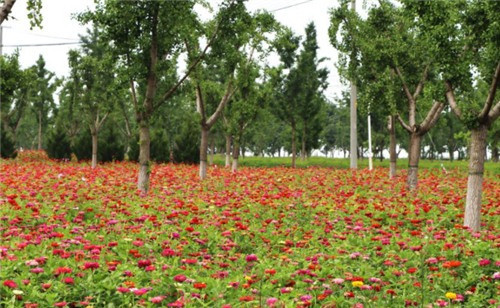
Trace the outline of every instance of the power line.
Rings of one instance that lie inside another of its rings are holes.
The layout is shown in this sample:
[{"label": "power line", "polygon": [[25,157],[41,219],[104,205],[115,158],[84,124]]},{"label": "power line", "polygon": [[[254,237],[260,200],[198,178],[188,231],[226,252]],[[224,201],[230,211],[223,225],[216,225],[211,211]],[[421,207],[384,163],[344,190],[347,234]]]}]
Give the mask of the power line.
[{"label": "power line", "polygon": [[274,10],[270,10],[270,12],[276,12],[282,10],[283,10],[297,6],[314,1],[315,0],[309,0],[301,2],[286,6],[275,9]]},{"label": "power line", "polygon": [[15,47],[33,47],[48,46],[52,46],[71,45],[78,45],[83,43],[81,42],[64,42],[62,43],[52,43],[34,44],[28,44],[10,45],[0,45],[0,47],[8,47],[12,48]]}]

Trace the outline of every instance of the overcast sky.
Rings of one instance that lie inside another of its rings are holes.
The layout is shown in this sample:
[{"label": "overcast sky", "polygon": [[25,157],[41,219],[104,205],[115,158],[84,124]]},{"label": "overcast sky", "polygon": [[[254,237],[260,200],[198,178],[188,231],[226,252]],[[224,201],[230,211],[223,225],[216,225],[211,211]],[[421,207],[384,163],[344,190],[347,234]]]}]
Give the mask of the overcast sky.
[{"label": "overcast sky", "polygon": [[[26,0],[17,0],[11,15],[16,19],[11,18],[3,23],[3,54],[11,53],[16,49],[8,46],[15,45],[57,43],[69,43],[78,41],[78,34],[85,34],[85,28],[72,18],[72,14],[80,12],[93,7],[93,0],[43,0],[43,29],[30,30],[29,22],[26,16]],[[278,21],[291,28],[297,34],[304,36],[304,29],[309,22],[313,21],[316,25],[319,49],[318,56],[330,58],[324,65],[330,70],[329,81],[329,86],[325,94],[331,100],[335,95],[339,96],[343,87],[340,83],[334,64],[337,59],[336,53],[329,41],[328,35],[329,19],[328,10],[338,4],[336,0],[250,0],[247,3],[249,10],[266,9],[270,11],[281,9],[273,13]],[[44,57],[48,69],[55,72],[57,76],[68,76],[68,69],[67,54],[70,49],[79,45],[60,45],[57,46],[19,47],[21,64],[24,67],[29,67],[35,63],[41,53]]]}]

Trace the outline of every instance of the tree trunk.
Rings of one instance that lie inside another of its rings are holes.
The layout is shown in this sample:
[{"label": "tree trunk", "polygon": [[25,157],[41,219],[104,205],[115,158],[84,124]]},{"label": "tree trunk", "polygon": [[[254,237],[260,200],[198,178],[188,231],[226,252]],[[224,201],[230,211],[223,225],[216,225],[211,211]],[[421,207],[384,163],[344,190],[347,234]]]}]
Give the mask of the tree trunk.
[{"label": "tree trunk", "polygon": [[306,129],[305,124],[302,130],[301,151],[301,160],[304,161],[305,161],[306,157]]},{"label": "tree trunk", "polygon": [[199,176],[202,181],[206,178],[207,170],[207,159],[208,139],[208,128],[202,125],[201,129],[201,133],[200,154],[200,161]]},{"label": "tree trunk", "polygon": [[487,126],[482,124],[477,128],[472,130],[471,134],[470,153],[469,170],[465,211],[464,225],[476,232],[480,230],[481,202],[484,165],[486,152]]},{"label": "tree trunk", "polygon": [[239,151],[239,143],[236,139],[233,144],[233,149],[232,166],[231,170],[233,174],[234,173],[237,172],[238,167]]},{"label": "tree trunk", "polygon": [[226,137],[226,144],[225,163],[225,167],[230,167],[231,151],[231,135],[227,134]]},{"label": "tree trunk", "polygon": [[292,168],[295,168],[296,166],[296,140],[295,136],[296,132],[295,125],[292,125]]},{"label": "tree trunk", "polygon": [[138,189],[143,193],[147,193],[149,189],[150,165],[150,131],[149,124],[145,121],[139,122],[140,130],[140,136],[139,144],[140,148],[139,159],[139,164]]},{"label": "tree trunk", "polygon": [[38,111],[38,150],[42,150],[42,110]]},{"label": "tree trunk", "polygon": [[418,177],[418,167],[420,156],[421,140],[421,136],[417,133],[412,133],[410,136],[409,162],[408,174],[407,179],[407,186],[409,190],[413,190],[417,187]]},{"label": "tree trunk", "polygon": [[215,152],[215,143],[213,139],[215,138],[212,138],[210,146],[211,150],[209,160],[209,165],[213,165],[214,156]]},{"label": "tree trunk", "polygon": [[449,151],[449,157],[450,161],[454,161],[454,153],[453,149],[450,148]]},{"label": "tree trunk", "polygon": [[391,179],[395,177],[396,177],[397,169],[396,165],[397,163],[396,141],[395,122],[395,116],[390,116],[389,119],[389,127],[390,143],[389,147],[390,161],[390,169],[389,176]]},{"label": "tree trunk", "polygon": [[496,163],[497,162],[499,161],[499,154],[498,141],[498,137],[495,135],[493,139],[492,145],[491,155],[492,153],[492,161]]},{"label": "tree trunk", "polygon": [[[357,101],[357,89],[355,84],[353,80],[350,81],[350,141],[350,169],[357,169],[357,158],[358,160],[357,153],[358,144],[357,137],[357,111],[356,107]],[[351,10],[356,12],[356,7],[355,0],[351,0]]]},{"label": "tree trunk", "polygon": [[98,133],[96,129],[92,129],[91,131],[92,143],[92,161],[91,168],[94,169],[96,168],[97,164],[97,157],[98,139]]}]

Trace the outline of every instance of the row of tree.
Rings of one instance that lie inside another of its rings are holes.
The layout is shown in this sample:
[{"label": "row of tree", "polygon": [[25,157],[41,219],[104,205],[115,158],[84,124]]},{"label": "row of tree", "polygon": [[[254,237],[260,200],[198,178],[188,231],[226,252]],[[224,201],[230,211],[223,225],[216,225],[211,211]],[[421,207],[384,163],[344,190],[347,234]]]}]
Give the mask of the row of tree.
[{"label": "row of tree", "polygon": [[[367,18],[363,18],[348,7],[351,1],[343,1],[340,7],[331,12],[330,36],[332,43],[341,53],[339,68],[344,77],[354,81],[361,91],[360,103],[369,111],[374,109],[383,110],[390,122],[391,129],[397,120],[408,134],[409,146],[408,187],[416,189],[418,165],[421,153],[421,141],[437,123],[445,108],[450,108],[470,134],[470,159],[465,217],[465,225],[479,231],[483,175],[488,131],[495,130],[495,121],[500,115],[500,101],[496,91],[500,72],[500,3],[496,1],[424,1],[402,0],[396,3],[392,1],[380,1],[368,10]],[[390,129],[391,139],[391,161],[395,160],[394,130]]]},{"label": "row of tree", "polygon": [[[243,0],[225,0],[210,20],[202,21],[195,7],[199,1],[129,1],[99,0],[95,10],[78,14],[78,20],[93,27],[82,39],[82,48],[69,52],[70,75],[60,80],[46,70],[42,57],[32,69],[20,69],[16,53],[2,59],[2,154],[10,138],[18,145],[27,144],[21,133],[23,124],[37,123],[38,149],[43,147],[43,131],[48,129],[47,148],[53,157],[63,157],[73,152],[80,158],[92,158],[92,167],[96,167],[98,159],[121,159],[119,148],[123,148],[123,157],[138,158],[138,189],[148,192],[151,157],[173,161],[200,160],[200,179],[206,178],[208,148],[225,150],[228,165],[231,151],[234,171],[240,154],[251,148],[254,153],[281,153],[282,146],[289,149],[294,167],[298,151],[303,158],[314,149],[347,149],[347,114],[346,95],[331,105],[324,96],[328,71],[317,56],[318,48],[314,24],[307,25],[304,39],[280,24],[267,12],[248,12]],[[498,125],[494,123],[500,114],[500,105],[496,91],[500,69],[499,56],[499,3],[494,1],[419,2],[403,0],[397,4],[382,0],[368,10],[367,18],[363,18],[350,9],[347,0],[331,12],[330,39],[341,55],[337,66],[342,76],[355,84],[359,92],[359,110],[362,115],[370,114],[374,120],[375,149],[381,152],[389,144],[392,177],[395,173],[397,144],[406,148],[409,155],[408,187],[415,190],[417,184],[418,164],[422,153],[461,152],[470,135],[470,170],[465,224],[475,230],[479,229],[481,190],[488,131],[491,137],[492,157],[498,158]],[[275,52],[281,61],[273,67],[264,60]],[[59,88],[59,105],[54,105],[53,94]],[[407,132],[407,142],[397,137],[398,131]],[[22,117],[29,109],[36,117]],[[104,156],[103,147],[114,154]],[[362,142],[358,148],[361,155],[365,146]],[[436,132],[435,125],[444,128]],[[365,131],[363,124],[358,131]]]}]

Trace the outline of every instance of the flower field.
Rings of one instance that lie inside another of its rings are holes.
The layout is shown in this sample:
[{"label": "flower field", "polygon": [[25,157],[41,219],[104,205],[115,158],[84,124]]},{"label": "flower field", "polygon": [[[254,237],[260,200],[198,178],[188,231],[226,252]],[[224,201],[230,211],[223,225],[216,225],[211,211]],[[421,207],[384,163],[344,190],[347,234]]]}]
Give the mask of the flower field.
[{"label": "flower field", "polygon": [[466,174],[455,172],[445,173],[440,169],[421,170],[418,193],[405,192],[405,170],[394,181],[387,178],[387,169],[380,168],[373,171],[323,168],[242,168],[236,175],[220,167],[210,167],[208,180],[199,182],[197,166],[179,165],[153,165],[149,196],[141,196],[136,190],[137,165],[126,162],[101,165],[93,171],[88,164],[52,162],[34,154],[0,163],[0,307],[157,307],[412,307],[498,307],[500,295],[500,180],[498,176],[485,179],[482,216],[484,224],[480,233],[472,234],[462,227]]}]

